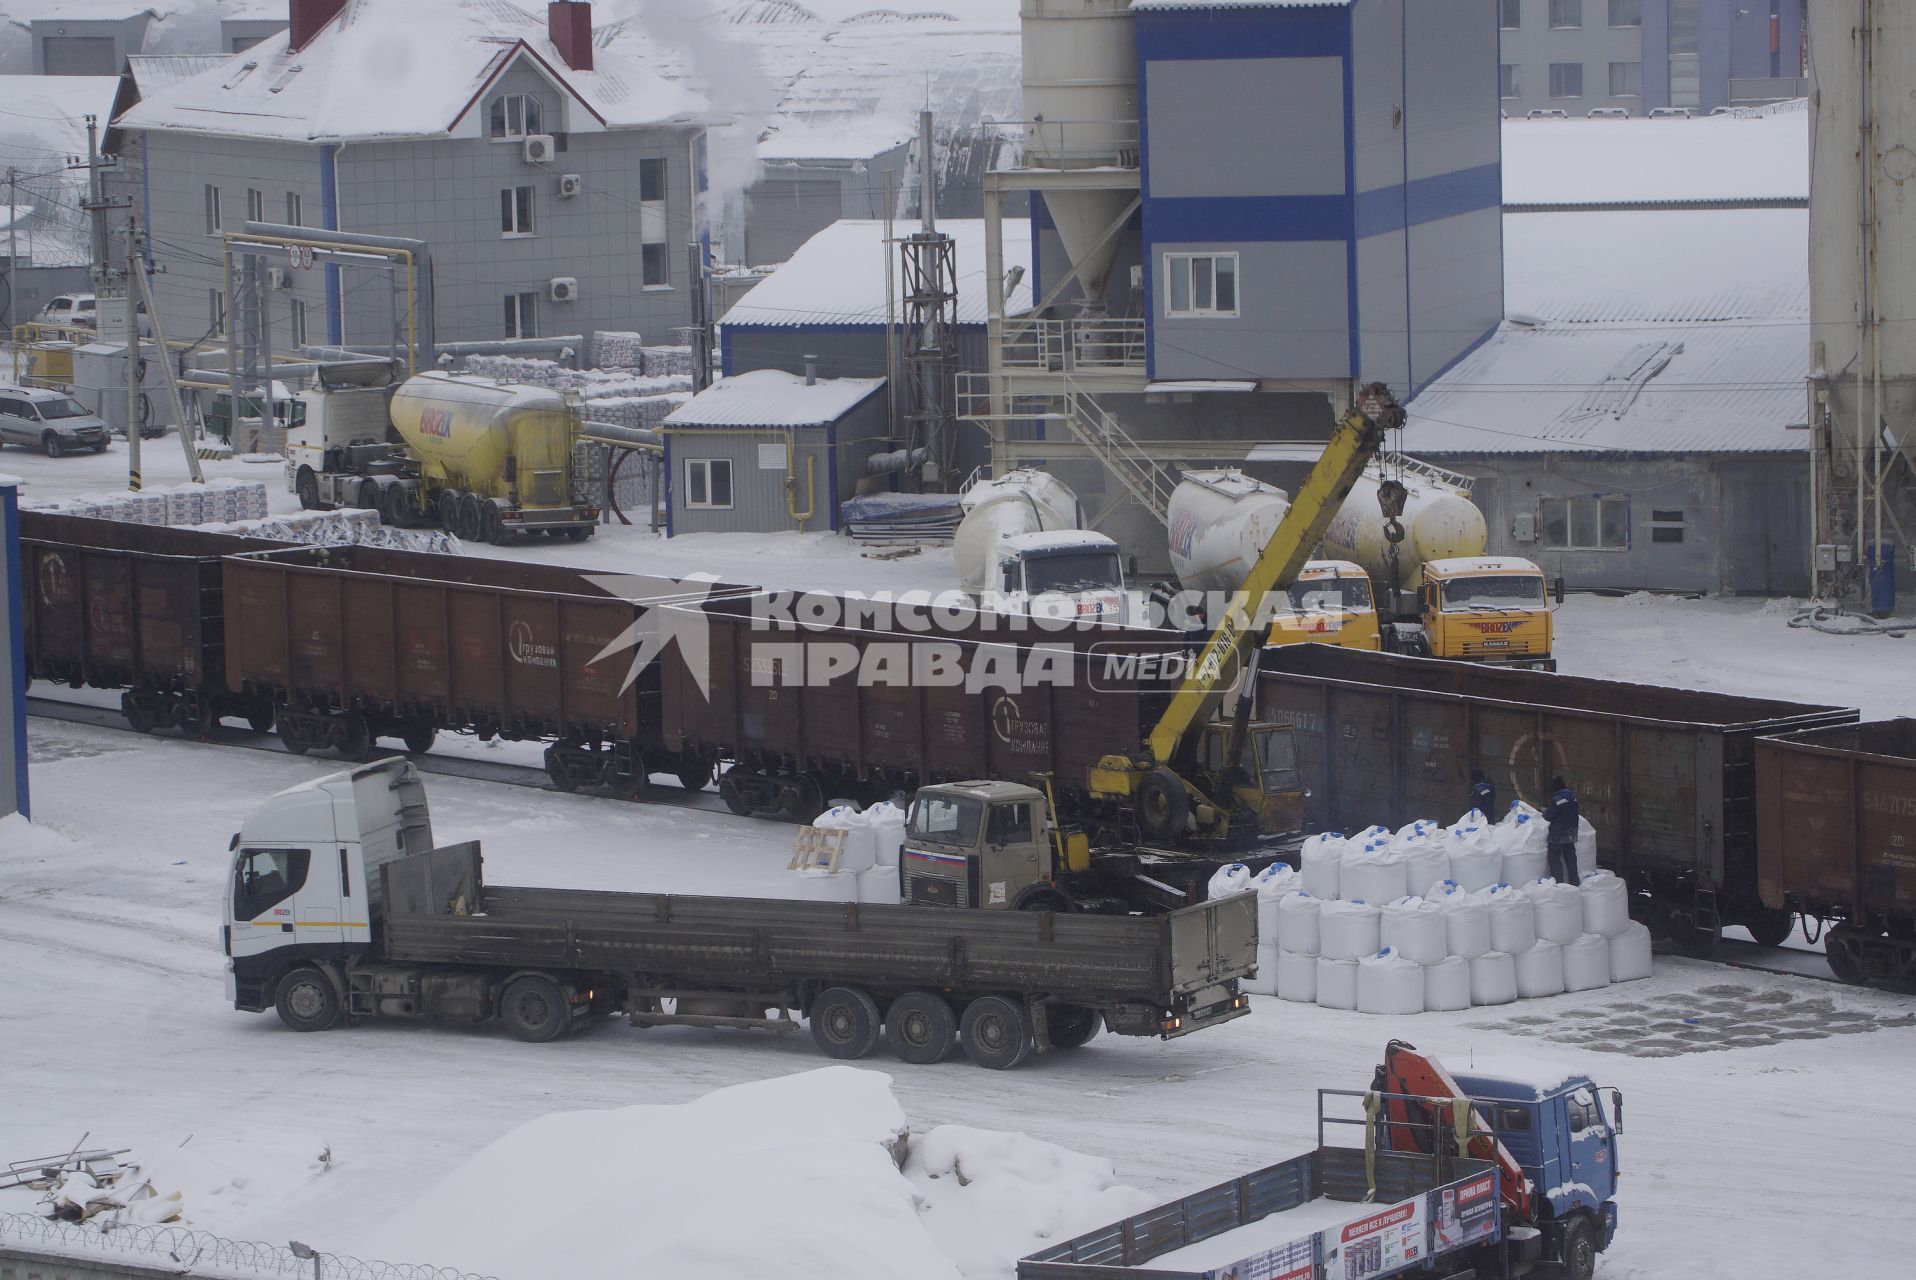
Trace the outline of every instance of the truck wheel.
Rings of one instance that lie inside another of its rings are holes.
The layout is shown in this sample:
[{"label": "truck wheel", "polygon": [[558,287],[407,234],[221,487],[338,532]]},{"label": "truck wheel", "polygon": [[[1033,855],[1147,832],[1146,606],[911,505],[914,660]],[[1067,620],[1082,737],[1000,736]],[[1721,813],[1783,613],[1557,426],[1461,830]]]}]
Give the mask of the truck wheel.
[{"label": "truck wheel", "polygon": [[404,484],[391,484],[382,492],[379,509],[383,520],[386,524],[397,527],[407,524],[412,513],[409,494]]},{"label": "truck wheel", "polygon": [[295,490],[302,509],[310,511],[320,510],[322,506],[319,495],[319,488],[316,474],[308,467],[302,466],[296,475]]},{"label": "truck wheel", "polygon": [[957,1018],[946,1001],[935,993],[916,991],[900,996],[889,1009],[885,1021],[885,1035],[892,1052],[904,1062],[915,1065],[930,1065],[944,1060],[952,1051],[957,1031]]},{"label": "truck wheel", "polygon": [[540,1043],[555,1040],[567,1027],[570,1020],[568,1004],[563,989],[551,979],[534,974],[518,977],[507,986],[499,1001],[500,1018],[511,1035],[522,1041]]},{"label": "truck wheel", "polygon": [[401,736],[402,741],[409,753],[422,754],[429,752],[436,741],[436,730],[429,724],[414,723],[407,726]]},{"label": "truck wheel", "polygon": [[510,536],[506,529],[498,505],[488,500],[480,499],[478,508],[479,520],[479,528],[478,532],[480,539],[492,545],[504,545]]},{"label": "truck wheel", "polygon": [[1795,914],[1786,910],[1766,911],[1751,920],[1744,923],[1754,942],[1767,947],[1779,947],[1790,938],[1795,928]]},{"label": "truck wheel", "polygon": [[374,480],[364,479],[358,487],[357,504],[359,508],[379,513],[382,506],[382,495],[380,486]]},{"label": "truck wheel", "polygon": [[295,1031],[310,1032],[328,1029],[340,1019],[340,1006],[337,993],[330,979],[317,968],[299,968],[281,978],[276,994],[275,1008],[284,1024]]},{"label": "truck wheel", "polygon": [[565,536],[572,541],[579,542],[585,541],[593,536],[596,530],[594,526],[582,526],[570,528],[564,531]]},{"label": "truck wheel", "polygon": [[877,1045],[881,1031],[881,1016],[870,994],[856,988],[834,987],[824,991],[816,998],[809,1017],[813,1038],[819,1049],[831,1058],[842,1060],[853,1060],[866,1056]]},{"label": "truck wheel", "polygon": [[1593,1280],[1596,1264],[1595,1233],[1587,1217],[1579,1215],[1565,1223],[1562,1244],[1562,1260],[1554,1269],[1554,1274],[1562,1280]]},{"label": "truck wheel", "polygon": [[1103,1020],[1100,1011],[1085,1006],[1052,1004],[1047,1009],[1047,1027],[1050,1044],[1055,1049],[1067,1050],[1079,1048],[1094,1038],[1102,1028]]},{"label": "truck wheel", "polygon": [[481,540],[483,519],[482,512],[482,499],[472,493],[464,493],[459,498],[457,517],[457,536],[463,540],[475,542]]},{"label": "truck wheel", "polygon": [[439,495],[436,502],[436,514],[440,529],[450,535],[457,536],[458,530],[459,494],[450,490],[443,490]]},{"label": "truck wheel", "polygon": [[1015,1067],[1024,1061],[1032,1047],[1029,1021],[1021,1005],[1013,1000],[998,996],[984,996],[974,1000],[966,1007],[960,1025],[960,1042],[965,1054],[975,1065],[989,1069],[1003,1070]]},{"label": "truck wheel", "polygon": [[1150,772],[1140,782],[1135,798],[1135,805],[1140,831],[1149,839],[1161,842],[1174,842],[1184,835],[1190,812],[1189,797],[1180,779],[1168,769],[1159,768]]}]

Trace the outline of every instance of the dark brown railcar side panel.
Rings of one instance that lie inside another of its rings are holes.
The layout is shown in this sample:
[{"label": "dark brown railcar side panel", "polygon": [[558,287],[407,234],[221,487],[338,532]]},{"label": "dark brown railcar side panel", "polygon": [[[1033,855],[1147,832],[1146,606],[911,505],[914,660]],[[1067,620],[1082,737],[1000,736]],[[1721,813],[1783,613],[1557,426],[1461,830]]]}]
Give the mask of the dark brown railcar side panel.
[{"label": "dark brown railcar side panel", "polygon": [[1916,720],[1901,719],[1759,739],[1755,748],[1760,886],[1765,904],[1777,908],[1788,905],[1817,914],[1840,914],[1857,923],[1916,920]]},{"label": "dark brown railcar side panel", "polygon": [[452,698],[451,658],[444,589],[434,584],[393,581],[386,584],[392,594],[395,625],[396,686],[401,700],[410,705],[429,708],[442,717],[449,712]]},{"label": "dark brown railcar side panel", "polygon": [[392,584],[377,579],[341,578],[338,584],[348,624],[343,630],[345,692],[348,697],[377,704],[397,701],[400,696]]},{"label": "dark brown railcar side panel", "polygon": [[227,656],[230,678],[235,684],[265,690],[287,687],[291,681],[291,631],[287,624],[290,577],[281,568],[236,557],[225,562]]},{"label": "dark brown railcar side panel", "polygon": [[[610,598],[604,602],[560,597],[558,607],[562,660],[562,694],[567,722],[607,726],[625,737],[642,739],[648,746],[660,741],[656,709],[660,673],[656,660],[650,663],[628,684],[637,647],[620,648],[594,661],[644,613],[643,607]],[[643,717],[636,711],[642,697],[651,710]]]}]

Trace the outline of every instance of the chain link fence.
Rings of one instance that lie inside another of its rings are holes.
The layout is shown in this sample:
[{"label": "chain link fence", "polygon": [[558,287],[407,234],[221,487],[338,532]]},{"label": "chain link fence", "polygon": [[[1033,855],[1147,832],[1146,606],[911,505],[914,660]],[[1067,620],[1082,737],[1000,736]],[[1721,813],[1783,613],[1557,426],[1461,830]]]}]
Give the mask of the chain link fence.
[{"label": "chain link fence", "polygon": [[97,1263],[114,1257],[192,1275],[233,1280],[262,1280],[267,1277],[331,1280],[497,1280],[451,1268],[368,1259],[323,1252],[302,1258],[288,1247],[228,1239],[185,1227],[121,1225],[98,1221],[86,1224],[69,1223],[27,1214],[0,1214],[0,1250],[8,1245]]}]

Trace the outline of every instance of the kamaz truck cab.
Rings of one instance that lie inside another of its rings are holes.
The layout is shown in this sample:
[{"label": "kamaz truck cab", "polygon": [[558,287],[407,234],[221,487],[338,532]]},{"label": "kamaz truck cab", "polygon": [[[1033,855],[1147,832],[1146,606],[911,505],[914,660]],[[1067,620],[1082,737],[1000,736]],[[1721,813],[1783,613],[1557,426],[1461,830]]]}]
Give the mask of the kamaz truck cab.
[{"label": "kamaz truck cab", "polygon": [[[1552,614],[1545,575],[1535,563],[1519,557],[1460,557],[1428,561],[1423,567],[1418,597],[1423,639],[1432,657],[1555,670]],[[1556,603],[1564,598],[1560,579],[1553,585]]]},{"label": "kamaz truck cab", "polygon": [[1265,644],[1275,646],[1299,643],[1320,643],[1372,651],[1381,649],[1379,621],[1368,574],[1354,562],[1342,560],[1315,560],[1307,563],[1287,592],[1273,618]]}]

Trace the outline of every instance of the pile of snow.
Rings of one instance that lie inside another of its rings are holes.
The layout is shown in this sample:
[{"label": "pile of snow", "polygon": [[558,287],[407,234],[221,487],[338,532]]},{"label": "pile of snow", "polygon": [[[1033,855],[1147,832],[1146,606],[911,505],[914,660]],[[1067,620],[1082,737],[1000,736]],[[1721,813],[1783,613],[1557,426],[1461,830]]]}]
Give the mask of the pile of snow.
[{"label": "pile of snow", "polygon": [[[1241,984],[1248,992],[1327,1007],[1378,1013],[1447,1011],[1579,991],[1651,976],[1649,931],[1628,918],[1629,890],[1623,879],[1596,867],[1596,830],[1580,818],[1577,854],[1581,887],[1558,883],[1547,875],[1547,827],[1539,811],[1517,800],[1501,822],[1491,824],[1475,809],[1450,826],[1420,819],[1394,832],[1377,825],[1349,837],[1333,832],[1310,836],[1300,850],[1299,869],[1277,865],[1254,877],[1242,863],[1220,868],[1208,885],[1211,898],[1253,889],[1259,896],[1258,970]],[[1409,990],[1420,983],[1421,994],[1414,1010]]]},{"label": "pile of snow", "polygon": [[558,1113],[530,1121],[477,1153],[369,1237],[352,1243],[364,1257],[423,1258],[512,1280],[558,1275],[584,1280],[600,1277],[777,1275],[788,1280],[945,1280],[1010,1273],[1015,1259],[1041,1246],[1149,1206],[1150,1197],[1118,1183],[1113,1166],[1021,1135],[947,1126],[914,1138],[884,1073],[837,1065],[794,1075],[724,1088],[686,1104]]},{"label": "pile of snow", "polygon": [[71,855],[78,847],[63,835],[43,825],[37,825],[17,812],[0,816],[0,852],[10,857],[48,858]]}]

